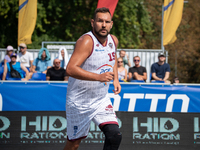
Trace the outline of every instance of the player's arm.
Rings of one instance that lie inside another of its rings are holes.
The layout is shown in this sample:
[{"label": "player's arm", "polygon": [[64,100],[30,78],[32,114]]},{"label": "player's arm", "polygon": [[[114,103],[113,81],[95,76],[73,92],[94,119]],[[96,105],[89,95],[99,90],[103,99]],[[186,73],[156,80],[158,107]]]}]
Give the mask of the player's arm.
[{"label": "player's arm", "polygon": [[[118,74],[117,61],[118,63],[117,59],[117,55],[115,55],[115,64],[113,69],[114,75],[114,79],[113,83],[115,90],[114,88],[114,93],[117,94],[119,94],[121,90],[121,85],[119,83]],[[113,34],[112,36],[115,42],[116,46],[117,49],[118,44],[118,40]]]},{"label": "player's arm", "polygon": [[108,82],[111,80],[113,80],[113,77],[114,73],[112,72],[107,72],[102,74],[98,74],[90,72],[89,72],[85,70],[80,67],[83,63],[90,55],[92,52],[93,45],[93,41],[90,36],[86,35],[84,35],[77,40],[74,51],[68,63],[66,70],[66,74],[72,77],[83,80],[97,81],[104,82]]}]

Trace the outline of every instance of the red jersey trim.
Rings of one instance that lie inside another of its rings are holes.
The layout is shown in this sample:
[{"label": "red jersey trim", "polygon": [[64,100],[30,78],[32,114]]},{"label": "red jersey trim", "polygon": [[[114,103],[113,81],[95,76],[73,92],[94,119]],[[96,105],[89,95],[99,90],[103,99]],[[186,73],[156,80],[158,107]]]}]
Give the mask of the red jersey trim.
[{"label": "red jersey trim", "polygon": [[[93,33],[92,30],[91,32],[100,44],[104,47],[106,47],[108,42],[108,36],[107,37],[105,46],[103,45]],[[107,34],[109,35],[111,34]]]},{"label": "red jersey trim", "polygon": [[79,137],[81,138],[73,139],[69,140],[68,136],[67,135],[67,140],[70,141],[74,141],[86,138],[88,136]]},{"label": "red jersey trim", "polygon": [[88,58],[92,55],[94,48],[94,42],[92,36],[88,34],[85,34],[89,36],[90,36],[93,42],[92,49],[92,50],[90,54],[87,58]]},{"label": "red jersey trim", "polygon": [[108,37],[107,37],[105,46],[100,42],[96,36],[92,33],[100,44],[104,47],[106,47],[108,42]]},{"label": "red jersey trim", "polygon": [[[105,46],[101,44],[103,47],[106,47],[108,42],[108,37],[107,37]],[[97,38],[97,40],[98,40],[98,39]]]},{"label": "red jersey trim", "polygon": [[115,41],[113,37],[111,36],[113,35],[110,35],[115,45],[115,53],[117,50],[117,46]]},{"label": "red jersey trim", "polygon": [[104,125],[109,124],[115,124],[119,126],[118,123],[119,122],[112,121],[108,121],[110,122],[105,122],[100,124],[99,126],[100,130]]}]

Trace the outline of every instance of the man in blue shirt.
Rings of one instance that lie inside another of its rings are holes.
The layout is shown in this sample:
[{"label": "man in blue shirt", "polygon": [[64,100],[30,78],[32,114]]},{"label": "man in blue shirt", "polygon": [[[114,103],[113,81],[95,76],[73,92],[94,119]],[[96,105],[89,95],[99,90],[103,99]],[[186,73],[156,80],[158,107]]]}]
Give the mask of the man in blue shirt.
[{"label": "man in blue shirt", "polygon": [[170,73],[170,66],[167,62],[166,64],[165,61],[166,57],[164,53],[159,53],[158,57],[159,61],[153,64],[152,64],[151,68],[152,78],[151,80],[155,80],[164,81],[166,83],[170,83],[170,81],[168,80]]},{"label": "man in blue shirt", "polygon": [[[5,80],[6,79],[6,75],[8,80],[11,78],[18,78],[20,79],[21,77],[21,80],[26,81],[29,79],[29,73],[26,67],[21,64],[20,62],[16,62],[17,56],[17,54],[16,53],[12,53],[10,56],[11,60],[11,62],[7,62],[4,67],[3,77],[2,80]],[[21,75],[18,77],[13,77],[11,74],[11,70],[12,70],[11,68],[19,73]],[[8,77],[7,75],[8,72]]]},{"label": "man in blue shirt", "polygon": [[38,57],[34,60],[33,64],[33,68],[32,69],[33,73],[42,73],[46,74],[47,70],[47,69],[51,68],[51,61],[49,51],[45,48],[41,48],[39,52]]}]

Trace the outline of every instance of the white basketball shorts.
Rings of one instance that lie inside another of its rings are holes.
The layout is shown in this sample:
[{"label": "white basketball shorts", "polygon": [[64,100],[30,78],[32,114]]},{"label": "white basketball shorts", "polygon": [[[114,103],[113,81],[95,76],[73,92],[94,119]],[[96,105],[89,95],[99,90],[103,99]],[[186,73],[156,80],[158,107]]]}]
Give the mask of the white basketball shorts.
[{"label": "white basketball shorts", "polygon": [[75,140],[79,139],[86,138],[88,134],[91,122],[92,121],[98,126],[101,128],[103,125],[108,124],[117,124],[118,126],[118,123],[116,115],[114,111],[110,100],[109,97],[106,97],[106,98],[100,106],[97,107],[99,108],[93,109],[87,108],[90,110],[88,111],[83,111],[80,109],[75,108],[75,107],[69,109],[73,109],[74,110],[70,112],[78,112],[76,113],[67,113],[67,132],[68,140]]}]

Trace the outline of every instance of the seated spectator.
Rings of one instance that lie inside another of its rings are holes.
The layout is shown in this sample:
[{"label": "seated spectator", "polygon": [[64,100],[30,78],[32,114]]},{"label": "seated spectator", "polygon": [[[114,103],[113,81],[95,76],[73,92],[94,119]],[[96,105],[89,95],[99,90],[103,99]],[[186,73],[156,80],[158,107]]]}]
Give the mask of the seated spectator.
[{"label": "seated spectator", "polygon": [[[21,64],[20,62],[16,62],[17,55],[16,53],[12,53],[10,57],[11,59],[11,61],[6,63],[4,66],[4,71],[2,80],[5,80],[7,75],[7,71],[8,73],[9,78],[21,78],[23,79],[20,79],[25,81],[29,79],[29,73],[26,67]],[[20,75],[20,77],[13,77],[11,74],[11,69],[10,65],[12,65],[12,68],[17,71]],[[26,73],[26,77],[24,76],[23,71]]]},{"label": "seated spectator", "polygon": [[170,66],[167,62],[166,64],[165,61],[166,58],[164,53],[159,53],[158,57],[159,61],[153,64],[152,64],[151,68],[152,78],[151,80],[155,80],[164,81],[166,83],[170,83],[170,81],[168,80],[170,73]]},{"label": "seated spectator", "polygon": [[127,70],[123,65],[123,60],[120,56],[118,59],[118,78],[119,80],[123,80],[127,81]]},{"label": "seated spectator", "polygon": [[32,68],[33,58],[33,54],[27,51],[27,47],[25,43],[21,43],[19,46],[20,50],[20,52],[18,56],[17,61],[18,61],[26,67],[28,68],[28,70],[32,71],[31,68]]},{"label": "seated spectator", "polygon": [[14,50],[12,46],[8,45],[10,46],[7,46],[7,50],[6,55],[4,58],[4,64],[8,63],[6,62],[11,62],[11,58],[10,57],[13,52],[13,50]]},{"label": "seated spectator", "polygon": [[66,70],[60,66],[61,62],[59,59],[54,59],[53,66],[54,67],[49,68],[47,71],[46,76],[46,80],[49,81],[68,81],[68,76],[66,74]]},{"label": "seated spectator", "polygon": [[39,73],[43,73],[46,74],[47,70],[47,69],[51,68],[51,62],[50,55],[49,51],[45,48],[41,48],[39,52],[38,57],[34,60],[32,69],[32,73],[37,73],[35,72]]},{"label": "seated spectator", "polygon": [[146,81],[147,79],[147,75],[146,68],[142,66],[140,66],[140,58],[139,56],[135,56],[133,59],[133,61],[135,65],[136,66],[134,66],[130,68],[129,69],[129,74],[128,72],[129,78],[130,82],[132,80],[142,80]]},{"label": "seated spectator", "polygon": [[123,60],[123,64],[124,68],[126,64],[127,65],[130,67],[131,67],[131,63],[130,62],[129,57],[125,50],[120,50],[119,55]]},{"label": "seated spectator", "polygon": [[69,58],[68,53],[65,47],[61,47],[59,50],[58,55],[58,57],[57,57],[61,62],[60,66],[65,69],[66,69],[67,63],[68,65]]},{"label": "seated spectator", "polygon": [[173,83],[179,83],[180,82],[178,77],[175,76],[173,80]]}]

